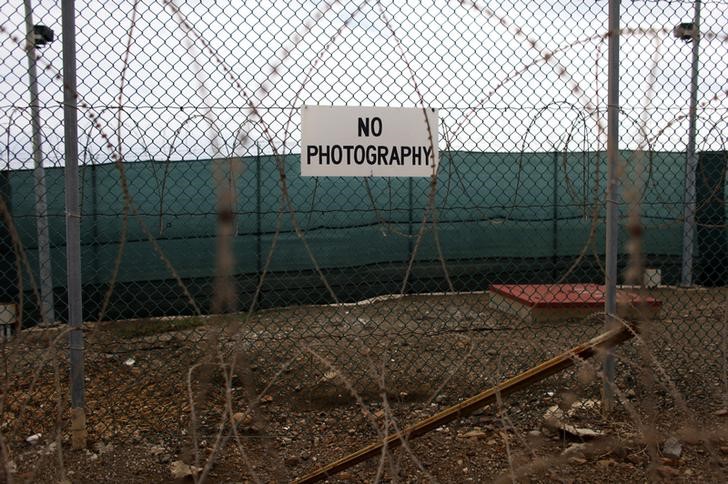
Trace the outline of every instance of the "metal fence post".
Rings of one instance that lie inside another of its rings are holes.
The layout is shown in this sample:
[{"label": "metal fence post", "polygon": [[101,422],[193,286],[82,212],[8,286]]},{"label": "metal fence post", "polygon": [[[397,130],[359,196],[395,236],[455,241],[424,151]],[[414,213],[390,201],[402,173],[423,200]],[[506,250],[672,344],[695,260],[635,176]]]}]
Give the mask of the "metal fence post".
[{"label": "metal fence post", "polygon": [[693,27],[691,73],[691,87],[690,94],[688,138],[685,176],[684,215],[683,230],[682,253],[681,286],[690,287],[693,283],[693,272],[696,195],[696,170],[698,162],[696,152],[696,123],[697,113],[699,54],[700,32],[700,21],[701,1],[697,0],[695,4]]},{"label": "metal fence post", "polygon": [[82,325],[80,238],[80,216],[79,205],[77,109],[75,25],[75,0],[62,0],[63,57],[64,111],[65,177],[66,231],[68,301],[70,333],[71,422],[72,448],[77,449],[86,447],[85,389],[84,374],[84,351]]},{"label": "metal fence post", "polygon": [[[609,0],[608,81],[608,103],[607,154],[606,219],[605,263],[606,267],[605,288],[605,324],[609,330],[614,325],[616,313],[617,257],[618,251],[618,178],[617,169],[619,153],[619,104],[620,100],[619,85],[619,49],[620,27],[620,0]],[[603,369],[605,377],[604,388],[604,408],[608,409],[612,406],[613,394],[611,386],[615,378],[615,362],[614,355],[609,351],[606,356]]]},{"label": "metal fence post", "polygon": [[55,322],[51,258],[50,249],[45,172],[43,162],[40,115],[37,68],[36,63],[36,45],[31,0],[24,0],[26,35],[26,44],[25,48],[28,64],[29,87],[31,114],[32,136],[32,146],[34,165],[35,191],[35,202],[38,254],[38,266],[40,281],[40,293],[41,297],[40,306],[41,325],[49,325]]}]

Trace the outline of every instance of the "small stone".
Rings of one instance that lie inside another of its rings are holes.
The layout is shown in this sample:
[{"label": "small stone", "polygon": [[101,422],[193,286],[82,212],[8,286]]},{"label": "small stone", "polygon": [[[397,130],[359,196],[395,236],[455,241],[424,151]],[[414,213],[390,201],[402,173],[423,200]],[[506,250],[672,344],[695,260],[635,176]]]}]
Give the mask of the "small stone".
[{"label": "small stone", "polygon": [[171,463],[170,466],[170,472],[174,480],[175,479],[182,479],[191,476],[195,475],[201,471],[201,468],[187,464],[182,461],[178,460]]},{"label": "small stone", "polygon": [[354,476],[352,473],[344,471],[345,472],[341,472],[338,474],[338,478],[342,480],[351,480],[355,477]]},{"label": "small stone", "polygon": [[728,415],[728,408],[724,408],[716,411],[714,413],[715,416],[724,416]]},{"label": "small stone", "polygon": [[265,395],[260,398],[261,403],[266,404],[270,403],[273,401],[273,397],[270,395]]},{"label": "small stone", "polygon": [[625,397],[629,399],[633,399],[636,398],[636,393],[633,389],[629,389],[625,391]]},{"label": "small stone", "polygon": [[532,430],[528,432],[528,436],[533,438],[537,438],[542,436],[542,433],[538,430]]},{"label": "small stone", "polygon": [[252,416],[250,414],[242,412],[238,412],[233,415],[233,422],[237,425],[243,427],[249,427],[253,422]]},{"label": "small stone", "polygon": [[487,433],[480,430],[472,430],[470,431],[465,433],[461,435],[462,438],[466,438],[477,439],[485,438],[488,434]]},{"label": "small stone", "polygon": [[586,445],[582,443],[576,443],[571,445],[562,452],[562,455],[568,456],[569,455],[582,455],[586,448]]},{"label": "small stone", "polygon": [[135,359],[133,358],[128,358],[128,359],[124,361],[124,365],[131,367],[135,365]]},{"label": "small stone", "polygon": [[607,467],[612,466],[616,464],[616,461],[612,459],[603,459],[596,462],[597,466],[602,467]]},{"label": "small stone", "polygon": [[677,459],[681,456],[682,450],[682,446],[680,442],[674,437],[670,437],[663,443],[662,450],[663,455],[669,458]]},{"label": "small stone", "polygon": [[728,455],[728,446],[721,446],[720,449],[721,453],[725,454],[723,455]]},{"label": "small stone", "polygon": [[568,459],[569,463],[580,465],[585,464],[587,461],[588,460],[582,457],[578,457],[574,456],[575,457],[571,457]]},{"label": "small stone", "polygon": [[28,444],[34,445],[38,444],[42,436],[42,434],[38,433],[31,435],[25,439]]},{"label": "small stone", "polygon": [[384,417],[385,413],[384,410],[379,410],[373,414],[375,418],[380,418]]},{"label": "small stone", "polygon": [[95,446],[96,449],[99,455],[100,455],[111,452],[114,449],[113,444],[110,443],[106,444],[102,443],[104,442],[97,442]]},{"label": "small stone", "polygon": [[151,455],[156,456],[160,455],[164,453],[166,449],[161,445],[155,445],[151,447],[149,451]]}]

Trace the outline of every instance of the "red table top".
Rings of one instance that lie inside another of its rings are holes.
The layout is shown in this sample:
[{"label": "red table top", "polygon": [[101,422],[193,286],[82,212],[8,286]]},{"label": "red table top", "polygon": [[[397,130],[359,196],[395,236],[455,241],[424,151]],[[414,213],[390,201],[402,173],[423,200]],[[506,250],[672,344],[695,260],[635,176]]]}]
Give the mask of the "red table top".
[{"label": "red table top", "polygon": [[[605,302],[604,285],[592,284],[494,284],[490,286],[490,290],[503,296],[533,307],[546,308],[594,307],[602,307]],[[648,296],[642,296],[635,292],[619,290],[617,294],[618,303],[644,304],[656,307],[662,306],[660,301]]]}]

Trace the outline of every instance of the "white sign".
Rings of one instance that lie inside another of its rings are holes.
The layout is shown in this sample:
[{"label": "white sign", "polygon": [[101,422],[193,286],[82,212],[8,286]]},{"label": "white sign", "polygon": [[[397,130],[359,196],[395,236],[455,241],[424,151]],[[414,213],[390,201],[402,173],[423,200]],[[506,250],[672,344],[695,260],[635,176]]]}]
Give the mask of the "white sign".
[{"label": "white sign", "polygon": [[438,147],[438,117],[436,109],[425,108],[360,107],[304,106],[302,110],[301,176],[417,177],[429,177],[436,173],[439,158]]}]

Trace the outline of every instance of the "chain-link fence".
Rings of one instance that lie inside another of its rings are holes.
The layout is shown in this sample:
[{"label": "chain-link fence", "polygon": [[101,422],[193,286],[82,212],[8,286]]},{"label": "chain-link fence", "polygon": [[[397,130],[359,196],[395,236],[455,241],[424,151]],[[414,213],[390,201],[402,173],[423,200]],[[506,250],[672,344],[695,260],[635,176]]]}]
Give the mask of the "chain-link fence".
[{"label": "chain-link fence", "polygon": [[[604,295],[614,290],[620,317],[634,319],[628,306],[640,301],[641,345],[617,350],[618,400],[639,395],[645,367],[653,368],[673,397],[710,411],[726,403],[728,275],[725,190],[726,27],[728,5],[721,1],[687,2],[626,1],[621,4],[619,61],[618,220],[617,285],[605,285],[608,100],[608,2],[306,2],[79,1],[75,4],[81,265],[67,268],[64,157],[61,5],[57,2],[5,0],[1,13],[0,120],[3,130],[1,166],[0,299],[3,333],[3,440],[10,449],[35,432],[62,443],[68,429],[67,270],[81,274],[87,430],[92,442],[165,441],[188,451],[219,431],[215,425],[259,403],[313,411],[385,396],[415,405],[446,404],[480,391],[604,331]],[[302,106],[437,107],[439,163],[435,177],[301,177]],[[532,421],[559,388],[597,397],[602,384],[567,372],[531,392],[511,413]],[[263,441],[289,438],[275,424],[255,422]]]}]

